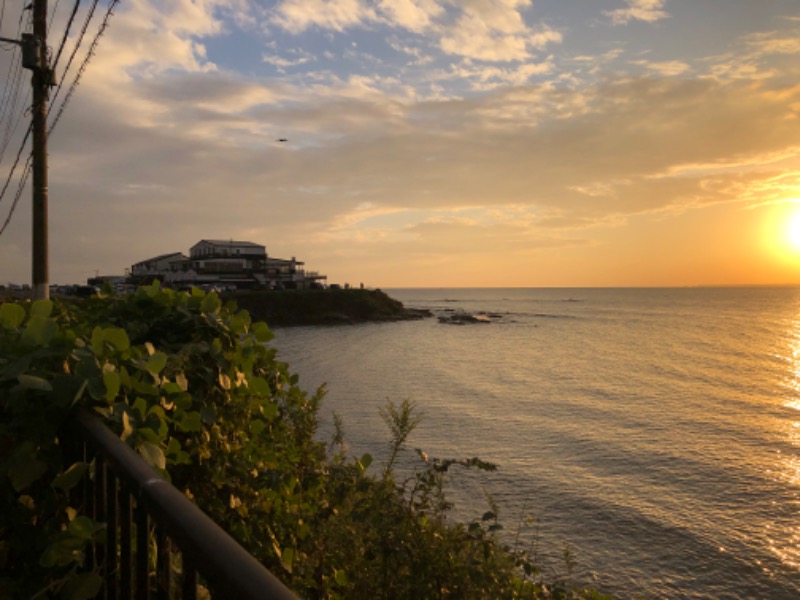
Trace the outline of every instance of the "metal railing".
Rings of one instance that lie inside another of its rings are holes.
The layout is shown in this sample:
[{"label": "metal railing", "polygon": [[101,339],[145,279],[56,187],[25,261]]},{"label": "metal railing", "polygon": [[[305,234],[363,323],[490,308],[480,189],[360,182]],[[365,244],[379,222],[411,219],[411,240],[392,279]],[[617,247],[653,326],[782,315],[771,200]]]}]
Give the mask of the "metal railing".
[{"label": "metal railing", "polygon": [[83,440],[83,460],[94,463],[94,477],[84,477],[84,485],[80,490],[89,516],[107,526],[104,542],[96,544],[93,559],[104,577],[104,584],[99,597],[108,600],[157,599],[179,598],[193,600],[198,594],[198,575],[213,598],[255,600],[296,600],[296,596],[229,535],[176,488],[164,479],[131,448],[123,442],[96,417],[82,408],[74,413],[74,422]]}]

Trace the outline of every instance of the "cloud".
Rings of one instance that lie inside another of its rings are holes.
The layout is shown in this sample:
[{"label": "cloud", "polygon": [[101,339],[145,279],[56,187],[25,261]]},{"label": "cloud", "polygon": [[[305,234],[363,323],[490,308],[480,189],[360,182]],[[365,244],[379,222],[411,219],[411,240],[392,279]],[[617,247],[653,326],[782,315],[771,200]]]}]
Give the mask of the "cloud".
[{"label": "cloud", "polygon": [[619,25],[627,24],[635,20],[651,23],[671,16],[664,9],[665,0],[625,0],[627,7],[604,12],[605,15],[611,18],[612,23]]},{"label": "cloud", "polygon": [[447,54],[491,62],[523,61],[531,57],[533,52],[562,41],[562,33],[543,24],[527,26],[522,12],[531,7],[531,0],[467,0],[457,3],[441,3],[434,0],[382,0],[374,6],[359,0],[346,0],[339,2],[324,0],[283,0],[271,13],[270,22],[296,35],[313,27],[341,32],[351,28],[370,29],[382,25],[416,34],[425,34],[436,40],[440,49]]},{"label": "cloud", "polygon": [[373,22],[377,19],[377,13],[367,3],[360,0],[282,0],[272,13],[271,22],[292,33],[299,33],[313,27],[341,32],[349,28]]},{"label": "cloud", "polygon": [[316,60],[315,56],[301,49],[289,49],[284,52],[284,57],[277,54],[268,54],[266,53],[262,55],[262,60],[267,63],[275,67],[280,73],[284,73],[287,68],[300,66]]},{"label": "cloud", "polygon": [[786,32],[761,32],[750,35],[745,38],[746,43],[756,55],[762,56],[778,54],[800,54],[800,30]]},{"label": "cloud", "polygon": [[684,74],[692,69],[686,62],[676,60],[670,61],[655,61],[637,60],[629,62],[635,65],[640,66],[651,72],[665,77],[676,76]]},{"label": "cloud", "polygon": [[[146,256],[187,249],[201,237],[232,237],[264,242],[276,256],[297,254],[313,269],[347,268],[358,273],[368,254],[382,267],[429,254],[430,274],[468,254],[487,263],[534,254],[534,250],[578,248],[598,243],[597,232],[621,228],[644,215],[669,215],[723,203],[754,204],[798,195],[800,90],[789,66],[795,47],[786,31],[752,34],[740,40],[742,51],[698,61],[677,54],[656,60],[623,61],[620,40],[609,40],[597,54],[582,46],[574,54],[552,47],[563,42],[560,32],[532,19],[530,2],[280,2],[272,12],[265,60],[279,69],[277,74],[253,56],[249,68],[233,73],[212,51],[238,24],[254,29],[252,6],[220,1],[159,3],[131,0],[123,5],[50,145],[53,270],[61,280],[82,280],[96,269],[115,272]],[[18,257],[29,230],[29,217],[23,213],[0,245],[3,257]],[[356,57],[343,66],[340,34],[307,33],[314,28],[331,32],[360,27]],[[628,11],[648,9],[625,18],[647,21],[664,3],[628,3]],[[4,260],[2,278],[13,268],[27,276],[28,265]],[[386,40],[388,48],[368,45],[370,36]],[[391,250],[404,258],[378,258]],[[450,42],[449,57],[438,50]]]},{"label": "cloud", "polygon": [[422,33],[433,25],[435,19],[445,13],[445,8],[435,0],[379,0],[378,5],[380,11],[386,18],[390,24],[394,24],[416,33]]},{"label": "cloud", "polygon": [[497,0],[492,2],[482,1],[464,2],[461,13],[452,26],[443,31],[440,41],[440,47],[446,53],[483,61],[496,62],[523,61],[531,58],[531,52],[562,41],[562,34],[544,25],[529,27],[522,18],[521,10],[530,6],[530,2],[525,0]]}]

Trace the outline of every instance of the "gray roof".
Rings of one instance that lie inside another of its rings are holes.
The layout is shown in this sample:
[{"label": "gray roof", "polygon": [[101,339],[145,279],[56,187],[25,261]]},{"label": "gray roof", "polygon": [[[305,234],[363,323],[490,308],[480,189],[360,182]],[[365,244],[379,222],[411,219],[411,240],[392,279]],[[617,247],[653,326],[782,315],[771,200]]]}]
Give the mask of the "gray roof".
[{"label": "gray roof", "polygon": [[135,263],[137,265],[158,261],[175,256],[179,257],[183,260],[189,260],[182,252],[174,252],[170,253],[164,254]]},{"label": "gray roof", "polygon": [[218,240],[204,239],[196,243],[193,247],[205,242],[212,245],[221,246],[234,246],[247,247],[264,248],[265,246],[251,242],[247,241],[223,240]]}]

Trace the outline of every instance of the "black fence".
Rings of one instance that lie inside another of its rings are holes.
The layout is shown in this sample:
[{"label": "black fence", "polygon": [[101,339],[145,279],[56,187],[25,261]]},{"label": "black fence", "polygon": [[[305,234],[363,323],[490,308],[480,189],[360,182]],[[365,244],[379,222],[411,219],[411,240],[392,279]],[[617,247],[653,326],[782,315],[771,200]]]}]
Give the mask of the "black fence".
[{"label": "black fence", "polygon": [[295,595],[251,555],[176,488],[166,481],[132,449],[124,443],[97,418],[83,409],[74,414],[78,432],[83,439],[83,460],[94,464],[93,477],[86,476],[80,492],[89,515],[97,521],[106,524],[104,543],[95,544],[93,561],[104,577],[104,586],[98,598],[113,600],[182,598],[192,600],[198,597],[198,590],[207,590],[214,599],[296,600]]}]

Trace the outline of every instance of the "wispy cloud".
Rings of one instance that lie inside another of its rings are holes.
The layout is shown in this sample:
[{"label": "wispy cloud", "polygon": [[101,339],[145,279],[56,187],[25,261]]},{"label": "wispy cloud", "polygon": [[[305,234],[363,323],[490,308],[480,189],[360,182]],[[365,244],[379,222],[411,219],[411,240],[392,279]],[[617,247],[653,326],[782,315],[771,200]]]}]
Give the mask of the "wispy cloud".
[{"label": "wispy cloud", "polygon": [[635,60],[630,63],[642,67],[648,71],[663,76],[676,76],[684,74],[691,70],[691,67],[686,63],[682,61],[657,61]]},{"label": "wispy cloud", "polygon": [[759,55],[784,54],[800,54],[800,30],[796,30],[791,32],[761,32],[750,35],[746,38],[746,42],[753,52]]},{"label": "wispy cloud", "polygon": [[669,14],[664,10],[665,0],[625,0],[627,7],[609,11],[605,11],[606,16],[610,17],[612,22],[619,25],[624,25],[636,20],[651,23],[663,19],[668,18]]},{"label": "wispy cloud", "polygon": [[368,3],[361,0],[282,0],[273,11],[271,22],[293,33],[298,33],[312,27],[337,31],[343,31],[348,28],[368,23],[377,20],[377,15],[375,11]]}]

